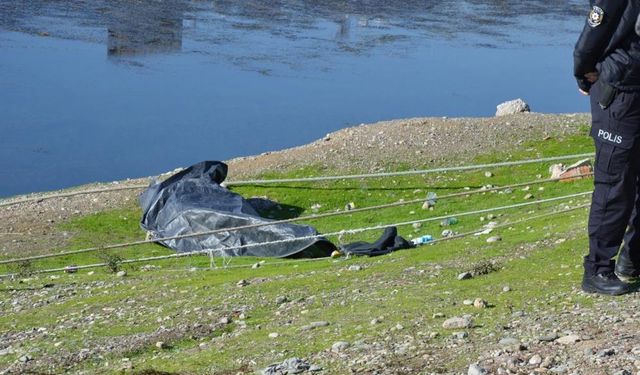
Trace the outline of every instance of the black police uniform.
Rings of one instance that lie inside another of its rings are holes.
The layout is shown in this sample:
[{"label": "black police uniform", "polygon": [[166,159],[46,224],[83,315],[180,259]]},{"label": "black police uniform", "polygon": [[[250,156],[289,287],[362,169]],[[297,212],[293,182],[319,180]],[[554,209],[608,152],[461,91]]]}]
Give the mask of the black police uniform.
[{"label": "black police uniform", "polygon": [[[595,140],[596,155],[594,167],[594,189],[588,226],[589,240],[589,255],[584,259],[585,278],[597,275],[612,279],[615,264],[612,259],[617,255],[624,238],[623,253],[628,257],[626,265],[637,266],[640,273],[640,43],[640,37],[634,31],[640,8],[640,0],[592,0],[590,13],[574,50],[574,74],[580,88],[590,94],[592,121],[591,135]],[[627,293],[618,286],[608,291],[605,284],[603,291],[598,288],[590,291],[614,294]],[[590,83],[585,74],[597,71],[599,77],[595,83]]]}]

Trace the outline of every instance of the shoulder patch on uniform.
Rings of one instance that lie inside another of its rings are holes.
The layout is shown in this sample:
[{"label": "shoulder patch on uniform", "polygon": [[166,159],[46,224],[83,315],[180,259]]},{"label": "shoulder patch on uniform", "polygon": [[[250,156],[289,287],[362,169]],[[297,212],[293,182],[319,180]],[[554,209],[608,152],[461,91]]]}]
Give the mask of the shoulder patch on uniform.
[{"label": "shoulder patch on uniform", "polygon": [[599,26],[602,22],[604,17],[604,13],[603,9],[597,6],[593,6],[593,7],[589,14],[588,18],[588,22],[589,26],[594,27],[595,27]]}]

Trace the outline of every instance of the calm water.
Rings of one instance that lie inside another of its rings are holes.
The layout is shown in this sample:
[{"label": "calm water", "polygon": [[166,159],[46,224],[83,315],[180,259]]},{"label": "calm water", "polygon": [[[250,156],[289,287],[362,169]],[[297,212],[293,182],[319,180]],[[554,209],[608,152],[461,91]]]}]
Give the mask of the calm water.
[{"label": "calm water", "polygon": [[498,103],[521,96],[538,112],[587,112],[587,101],[578,95],[571,74],[572,48],[583,23],[587,1],[490,1],[486,0],[392,1],[253,0],[249,1],[0,0],[0,196],[60,188],[83,183],[152,175],[207,159],[222,160],[306,143],[345,126],[388,119],[422,116],[492,116]]}]

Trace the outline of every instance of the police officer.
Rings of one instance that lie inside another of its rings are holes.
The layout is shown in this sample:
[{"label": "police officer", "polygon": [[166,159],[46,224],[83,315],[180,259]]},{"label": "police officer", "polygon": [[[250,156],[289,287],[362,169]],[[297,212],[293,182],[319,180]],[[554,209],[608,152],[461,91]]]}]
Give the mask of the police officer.
[{"label": "police officer", "polygon": [[[615,295],[625,294],[633,290],[629,282],[640,276],[640,38],[635,31],[635,25],[639,15],[640,0],[591,0],[591,9],[574,51],[574,73],[581,93],[590,96],[592,120],[591,135],[594,139],[596,152],[594,167],[594,190],[588,224],[589,244],[589,253],[584,260],[584,273],[582,288],[585,292]],[[617,262],[612,259],[619,253]]]}]

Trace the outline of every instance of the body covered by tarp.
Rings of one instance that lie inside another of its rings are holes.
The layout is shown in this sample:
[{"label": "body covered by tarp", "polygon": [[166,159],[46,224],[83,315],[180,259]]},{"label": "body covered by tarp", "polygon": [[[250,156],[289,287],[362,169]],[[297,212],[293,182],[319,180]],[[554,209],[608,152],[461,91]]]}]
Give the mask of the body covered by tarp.
[{"label": "body covered by tarp", "polygon": [[[221,162],[205,161],[194,165],[172,176],[164,181],[150,185],[139,198],[143,211],[141,223],[142,228],[151,233],[151,239],[157,239],[269,222],[274,221],[262,218],[250,203],[241,196],[220,185],[225,179],[227,174],[227,165]],[[318,235],[314,227],[284,223],[233,231],[224,231],[207,235],[160,241],[160,243],[179,252],[188,252],[215,249],[214,255],[235,256],[280,257],[326,257],[335,249],[333,244],[325,239],[303,239],[267,245],[252,246],[236,249],[232,247]]]}]

